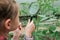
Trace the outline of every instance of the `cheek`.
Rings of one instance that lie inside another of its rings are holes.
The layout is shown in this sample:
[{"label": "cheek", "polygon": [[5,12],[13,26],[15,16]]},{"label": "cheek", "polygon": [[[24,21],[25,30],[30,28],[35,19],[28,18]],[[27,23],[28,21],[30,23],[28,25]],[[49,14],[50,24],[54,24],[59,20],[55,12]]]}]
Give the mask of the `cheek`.
[{"label": "cheek", "polygon": [[18,26],[19,24],[19,19],[18,17],[15,21],[15,25]]},{"label": "cheek", "polygon": [[17,28],[19,24],[19,19],[16,19],[12,24],[11,29],[13,30],[17,29]]},{"label": "cheek", "polygon": [[14,23],[12,23],[12,27],[13,31],[15,28],[16,30],[19,24],[19,18],[18,13],[16,17],[12,22]]},{"label": "cheek", "polygon": [[11,29],[11,31],[16,30],[18,25],[16,24],[12,24]]}]

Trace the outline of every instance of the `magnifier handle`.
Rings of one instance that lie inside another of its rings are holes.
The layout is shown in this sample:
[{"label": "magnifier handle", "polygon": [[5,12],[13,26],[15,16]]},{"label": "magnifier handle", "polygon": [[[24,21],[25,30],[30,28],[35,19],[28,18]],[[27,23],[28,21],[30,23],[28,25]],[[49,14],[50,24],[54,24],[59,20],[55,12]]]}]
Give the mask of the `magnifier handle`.
[{"label": "magnifier handle", "polygon": [[31,16],[30,21],[32,21],[32,17]]}]

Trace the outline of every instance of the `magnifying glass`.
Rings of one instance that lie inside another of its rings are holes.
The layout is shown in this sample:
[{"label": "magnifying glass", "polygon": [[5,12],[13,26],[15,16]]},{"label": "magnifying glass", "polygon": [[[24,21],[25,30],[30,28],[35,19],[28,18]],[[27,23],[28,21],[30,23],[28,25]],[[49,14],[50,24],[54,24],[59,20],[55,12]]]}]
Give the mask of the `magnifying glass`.
[{"label": "magnifying glass", "polygon": [[29,11],[29,12],[31,16],[30,21],[32,21],[32,17],[36,17],[32,15],[35,15],[39,8],[38,4],[34,2],[32,2],[30,7],[28,8],[30,8]]}]

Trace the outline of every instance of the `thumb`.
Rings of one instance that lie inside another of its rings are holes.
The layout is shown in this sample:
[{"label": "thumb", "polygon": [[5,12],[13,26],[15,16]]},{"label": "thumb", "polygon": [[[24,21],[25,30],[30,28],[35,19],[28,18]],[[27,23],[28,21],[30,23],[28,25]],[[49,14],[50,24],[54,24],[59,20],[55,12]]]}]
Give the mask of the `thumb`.
[{"label": "thumb", "polygon": [[30,23],[30,19],[28,19],[28,25]]}]

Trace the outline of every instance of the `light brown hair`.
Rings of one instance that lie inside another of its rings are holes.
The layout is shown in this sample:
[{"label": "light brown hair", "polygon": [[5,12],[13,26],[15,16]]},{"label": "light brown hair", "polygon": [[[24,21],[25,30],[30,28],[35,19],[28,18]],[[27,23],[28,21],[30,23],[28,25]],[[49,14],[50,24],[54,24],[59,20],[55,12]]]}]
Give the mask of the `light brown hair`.
[{"label": "light brown hair", "polygon": [[15,1],[13,0],[0,0],[0,30],[3,30],[4,29],[2,25],[2,21],[8,19],[9,19],[13,20],[16,16],[18,12],[18,9]]}]

